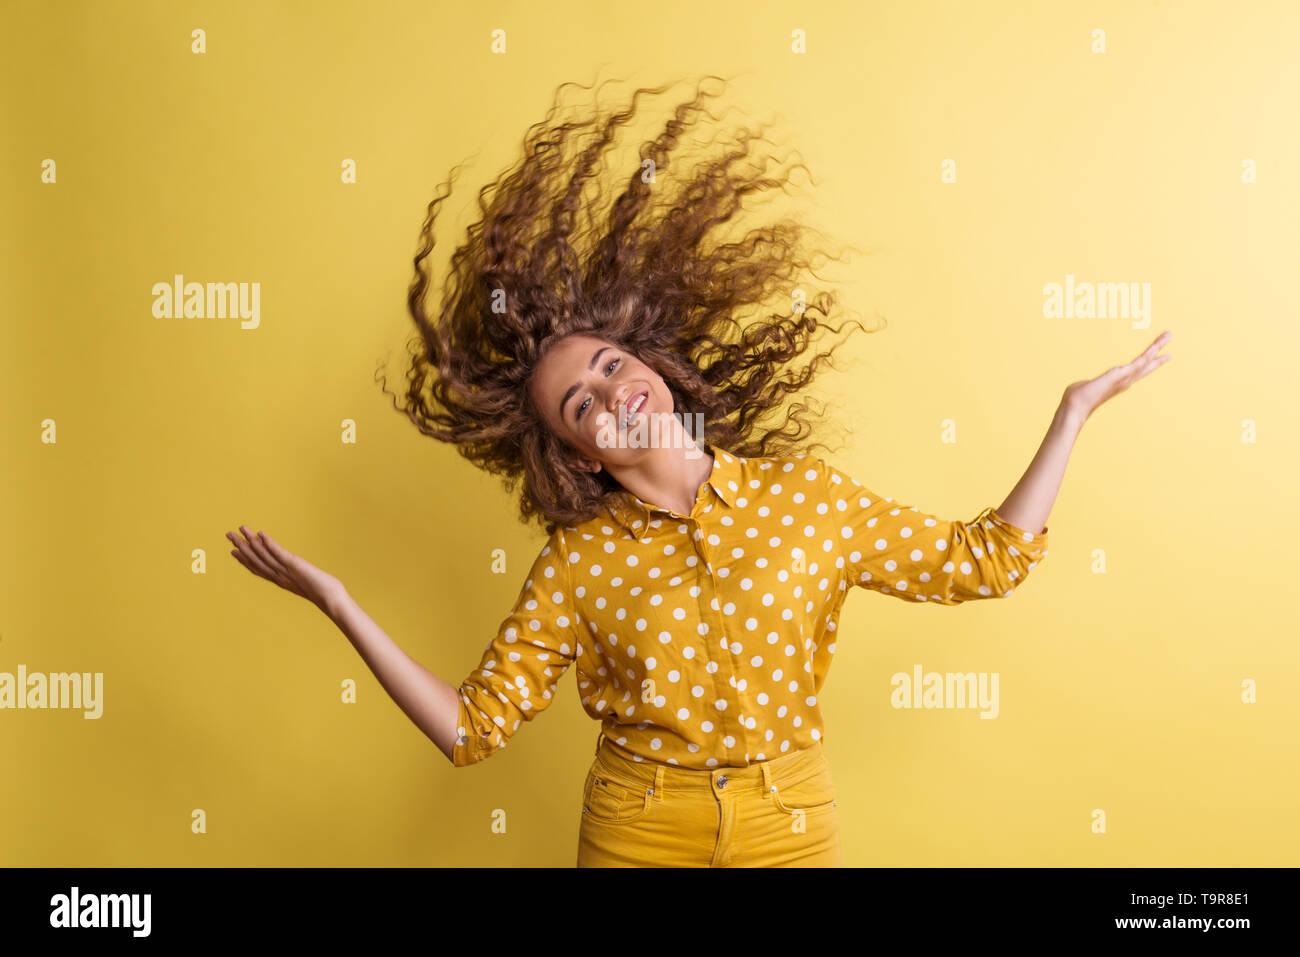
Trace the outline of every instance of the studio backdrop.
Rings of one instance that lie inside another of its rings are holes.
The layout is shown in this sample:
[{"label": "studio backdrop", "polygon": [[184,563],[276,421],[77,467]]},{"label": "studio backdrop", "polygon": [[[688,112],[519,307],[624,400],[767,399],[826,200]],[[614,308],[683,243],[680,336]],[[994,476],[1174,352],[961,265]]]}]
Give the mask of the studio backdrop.
[{"label": "studio backdrop", "polygon": [[[848,865],[1278,866],[1298,861],[1296,729],[1300,711],[1290,556],[1297,533],[1296,254],[1300,10],[1292,3],[715,3],[603,4],[10,2],[0,14],[3,450],[0,507],[0,865],[571,865],[598,726],[582,710],[572,669],[560,678],[552,701],[486,761],[458,769],[404,716],[329,617],[241,568],[224,533],[247,524],[329,571],[409,655],[455,686],[470,673],[515,601],[546,535],[518,520],[515,494],[400,415],[375,376],[381,364],[398,386],[412,327],[405,300],[426,205],[454,166],[464,163],[439,225],[435,278],[476,216],[475,191],[517,159],[525,131],[560,97],[574,111],[666,83],[625,132],[617,181],[632,175],[638,150],[707,73],[728,77],[713,129],[766,123],[772,153],[807,165],[746,221],[791,215],[856,251],[808,278],[872,331],[852,334],[808,393],[824,408],[825,460],[897,502],[963,521],[1002,501],[1028,465],[1066,386],[1131,357],[1169,328],[1179,361],[1089,419],[1050,515],[1050,554],[1012,596],[943,607],[858,588],[847,598],[820,703]],[[799,292],[780,289],[769,308],[788,310]]]}]

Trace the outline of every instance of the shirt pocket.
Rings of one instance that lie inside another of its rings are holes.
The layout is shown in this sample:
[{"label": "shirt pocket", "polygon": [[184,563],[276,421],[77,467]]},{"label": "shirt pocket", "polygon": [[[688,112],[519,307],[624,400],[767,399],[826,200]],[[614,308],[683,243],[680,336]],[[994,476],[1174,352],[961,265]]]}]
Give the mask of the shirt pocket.
[{"label": "shirt pocket", "polygon": [[651,809],[653,798],[648,786],[643,787],[614,778],[594,763],[588,772],[583,791],[583,813],[588,819],[604,824],[626,824],[641,818]]},{"label": "shirt pocket", "polygon": [[770,796],[776,809],[788,814],[799,812],[812,813],[827,810],[837,806],[835,790],[829,769],[825,766],[793,782],[773,781]]}]

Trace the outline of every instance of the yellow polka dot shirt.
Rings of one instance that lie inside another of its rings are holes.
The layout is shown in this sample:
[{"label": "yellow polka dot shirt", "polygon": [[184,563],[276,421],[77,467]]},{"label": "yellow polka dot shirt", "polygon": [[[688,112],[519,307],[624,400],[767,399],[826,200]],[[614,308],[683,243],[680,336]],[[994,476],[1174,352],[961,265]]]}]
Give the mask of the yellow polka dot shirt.
[{"label": "yellow polka dot shirt", "polygon": [[1034,534],[1004,521],[991,506],[970,522],[943,520],[883,497],[811,454],[745,458],[708,445],[715,462],[688,515],[644,502],[628,491],[616,493],[598,516],[577,526],[558,526],[534,562],[515,604],[476,668],[459,687],[461,705],[453,764],[462,767],[490,757],[551,703],[559,677],[575,663],[580,701],[614,745],[633,759],[696,769],[749,765],[824,740],[818,698],[834,654],[838,617],[850,585],[908,601],[952,605],[971,600],[1010,596],[1047,552],[1048,528]]}]

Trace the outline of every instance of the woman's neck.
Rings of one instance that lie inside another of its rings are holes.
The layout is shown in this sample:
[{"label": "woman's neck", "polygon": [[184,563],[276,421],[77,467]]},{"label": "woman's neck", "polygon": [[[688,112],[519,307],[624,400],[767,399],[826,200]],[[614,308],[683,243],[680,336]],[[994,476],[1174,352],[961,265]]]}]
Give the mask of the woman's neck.
[{"label": "woman's neck", "polygon": [[645,503],[669,509],[681,515],[689,515],[698,496],[701,487],[713,471],[714,461],[713,450],[702,440],[696,441],[682,429],[679,441],[664,442],[655,446],[634,466],[623,469],[610,469],[611,476],[624,488]]}]

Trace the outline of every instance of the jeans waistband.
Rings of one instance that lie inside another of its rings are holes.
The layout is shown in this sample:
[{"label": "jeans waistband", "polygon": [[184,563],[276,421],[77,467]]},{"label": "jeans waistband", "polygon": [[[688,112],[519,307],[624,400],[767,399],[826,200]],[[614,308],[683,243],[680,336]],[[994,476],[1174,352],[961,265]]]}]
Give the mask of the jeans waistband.
[{"label": "jeans waistband", "polygon": [[615,777],[621,777],[629,784],[643,784],[659,795],[664,789],[683,790],[695,789],[712,790],[722,787],[731,792],[753,788],[769,789],[773,783],[792,785],[827,766],[821,741],[813,741],[813,746],[741,767],[719,767],[711,769],[682,768],[651,761],[636,761],[614,746],[602,730],[597,741],[595,756],[598,763]]}]

